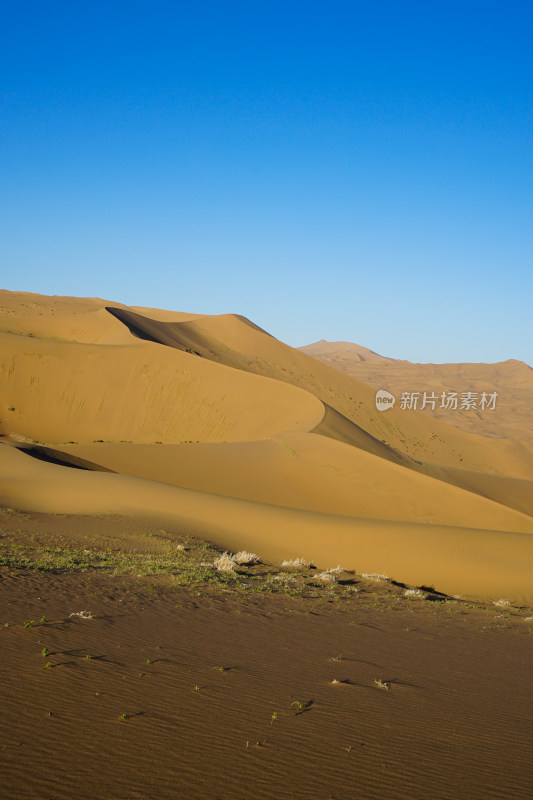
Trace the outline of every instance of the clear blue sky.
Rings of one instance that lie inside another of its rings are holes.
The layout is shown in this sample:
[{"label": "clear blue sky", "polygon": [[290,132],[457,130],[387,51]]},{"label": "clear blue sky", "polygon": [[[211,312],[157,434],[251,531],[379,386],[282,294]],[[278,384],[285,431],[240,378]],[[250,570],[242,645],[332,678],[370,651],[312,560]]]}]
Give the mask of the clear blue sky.
[{"label": "clear blue sky", "polygon": [[356,341],[386,355],[418,361],[495,361],[513,357],[533,363],[532,309],[533,293],[533,5],[528,2],[294,2],[90,2],[3,3],[1,22],[0,264],[3,288],[55,294],[96,295],[122,302],[206,313],[241,312],[291,345],[301,345],[320,338]]}]

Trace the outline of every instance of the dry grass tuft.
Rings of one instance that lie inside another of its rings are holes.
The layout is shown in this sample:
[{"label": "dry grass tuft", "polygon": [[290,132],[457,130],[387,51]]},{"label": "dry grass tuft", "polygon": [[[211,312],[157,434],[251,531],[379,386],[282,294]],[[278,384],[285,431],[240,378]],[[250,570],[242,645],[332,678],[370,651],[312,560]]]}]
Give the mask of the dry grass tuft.
[{"label": "dry grass tuft", "polygon": [[255,554],[250,552],[244,551],[240,551],[233,556],[233,561],[237,564],[247,566],[255,564],[261,564],[261,559]]},{"label": "dry grass tuft", "polygon": [[282,567],[297,568],[309,568],[314,566],[312,562],[307,562],[302,558],[298,558],[296,559],[288,560],[284,560],[281,565]]},{"label": "dry grass tuft", "polygon": [[325,571],[320,573],[315,576],[315,580],[318,580],[324,583],[335,583],[337,580],[336,575],[329,571]]},{"label": "dry grass tuft", "polygon": [[91,612],[82,610],[83,611],[75,612],[72,613],[68,616],[71,617],[76,616],[82,619],[92,619],[95,617],[94,616]]},{"label": "dry grass tuft", "polygon": [[218,557],[218,558],[214,560],[213,565],[219,572],[226,572],[230,573],[235,571],[235,562],[233,556],[227,552],[225,552]]},{"label": "dry grass tuft", "polygon": [[409,588],[411,589],[405,589],[404,596],[407,597],[425,599],[427,596],[424,592],[418,589]]}]

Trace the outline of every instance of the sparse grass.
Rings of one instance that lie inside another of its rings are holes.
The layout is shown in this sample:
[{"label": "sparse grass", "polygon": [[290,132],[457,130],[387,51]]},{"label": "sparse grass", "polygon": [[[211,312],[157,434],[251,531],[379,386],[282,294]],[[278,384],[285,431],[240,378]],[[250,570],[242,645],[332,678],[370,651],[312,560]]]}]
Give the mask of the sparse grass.
[{"label": "sparse grass", "polygon": [[304,712],[312,706],[313,700],[302,701],[300,700],[296,700],[291,703],[291,708],[295,706],[296,712],[296,716]]},{"label": "sparse grass", "polygon": [[[151,592],[183,588],[201,595],[221,596],[229,594],[241,602],[258,603],[258,594],[265,593],[305,599],[320,599],[327,604],[343,602],[360,607],[373,607],[385,610],[398,608],[403,596],[423,599],[425,586],[409,589],[380,573],[364,573],[358,576],[364,580],[356,587],[357,577],[348,583],[341,578],[341,573],[350,573],[339,565],[332,569],[316,571],[315,565],[301,557],[283,561],[281,570],[273,565],[263,564],[256,554],[242,550],[232,555],[204,541],[177,538],[172,533],[162,530],[156,533],[139,530],[128,534],[128,544],[114,541],[113,548],[75,546],[61,538],[52,541],[63,546],[42,546],[39,537],[32,535],[26,541],[19,535],[24,532],[4,528],[0,542],[0,566],[13,570],[34,570],[51,573],[85,572],[89,575],[130,576],[139,579],[150,577],[150,585],[144,584],[144,589]],[[440,605],[448,612],[462,613],[471,608],[511,612],[510,601],[499,600],[490,605],[443,597],[447,602],[430,604],[435,614]],[[77,611],[70,614],[71,619],[88,620],[94,618],[90,611]],[[23,624],[28,628],[35,625],[34,619]],[[49,620],[43,615],[39,621],[43,626]],[[15,513],[22,516],[22,512],[10,512],[4,508],[0,513]],[[430,603],[424,603],[419,605],[426,610]],[[530,622],[533,618],[521,618]],[[416,603],[411,606],[414,613]]]}]

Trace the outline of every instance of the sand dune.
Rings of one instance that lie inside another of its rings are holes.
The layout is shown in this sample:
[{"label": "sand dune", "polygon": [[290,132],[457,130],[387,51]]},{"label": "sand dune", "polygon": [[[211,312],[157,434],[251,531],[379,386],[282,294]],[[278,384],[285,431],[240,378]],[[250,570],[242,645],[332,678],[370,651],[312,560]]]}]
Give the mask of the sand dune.
[{"label": "sand dune", "polygon": [[[0,299],[0,436],[10,443],[40,441],[57,463],[45,463],[4,444],[0,448],[2,468],[1,501],[8,506],[54,513],[122,513],[170,517],[188,531],[227,547],[252,548],[271,560],[302,555],[326,567],[340,563],[367,572],[382,572],[415,585],[430,584],[447,593],[532,601],[533,442],[491,438],[462,431],[418,411],[376,411],[374,388],[307,354],[287,346],[239,314],[213,316],[129,307],[98,298],[78,299],[3,292]],[[362,365],[389,363],[371,351],[351,349]],[[94,472],[93,465],[119,473]],[[85,470],[58,465],[69,461]]]},{"label": "sand dune", "polygon": [[199,355],[205,359],[295,385],[313,394],[373,437],[412,459],[495,474],[506,474],[525,479],[533,478],[533,443],[501,442],[472,434],[468,435],[419,411],[405,411],[396,407],[384,414],[376,410],[374,389],[305,354],[286,345],[263,331],[245,318],[232,314],[201,318],[182,323],[168,323],[147,319],[129,310],[110,309],[135,335]]},{"label": "sand dune", "polygon": [[184,534],[200,535],[231,549],[251,548],[273,563],[300,555],[329,569],[342,562],[343,567],[364,572],[381,572],[415,585],[431,584],[448,594],[463,593],[466,585],[470,595],[477,597],[506,597],[514,602],[533,604],[533,536],[528,533],[361,519],[285,508],[184,489],[128,476],[83,471],[38,461],[12,447],[4,445],[0,447],[1,503],[26,510],[61,513],[119,513],[153,515],[179,522]]},{"label": "sand dune", "polygon": [[[379,457],[316,434],[288,432],[277,437],[262,441],[222,444],[143,445],[115,444],[71,445],[62,448],[65,452],[109,468],[118,473],[133,475],[200,491],[292,508],[347,516],[465,526],[498,530],[506,529],[533,533],[533,518],[478,494],[384,461]],[[518,482],[508,478],[518,497],[531,497],[532,482]]]}]

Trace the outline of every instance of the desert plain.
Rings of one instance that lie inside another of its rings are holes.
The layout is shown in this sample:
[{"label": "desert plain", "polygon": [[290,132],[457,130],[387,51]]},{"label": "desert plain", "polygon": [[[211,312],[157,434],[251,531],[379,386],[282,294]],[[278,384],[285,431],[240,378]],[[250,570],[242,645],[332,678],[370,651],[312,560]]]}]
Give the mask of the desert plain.
[{"label": "desert plain", "polygon": [[[385,358],[354,344],[324,342],[293,349],[239,314],[211,316],[128,306],[113,301],[2,291],[0,295],[0,633],[2,660],[0,744],[0,795],[7,798],[165,798],[237,800],[248,798],[438,800],[533,798],[531,666],[533,651],[533,369],[519,361],[477,365],[417,365]],[[499,392],[496,409],[442,413],[396,406],[382,413],[374,401],[377,390]]]}]

